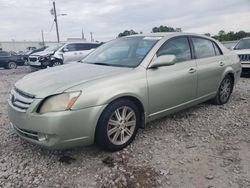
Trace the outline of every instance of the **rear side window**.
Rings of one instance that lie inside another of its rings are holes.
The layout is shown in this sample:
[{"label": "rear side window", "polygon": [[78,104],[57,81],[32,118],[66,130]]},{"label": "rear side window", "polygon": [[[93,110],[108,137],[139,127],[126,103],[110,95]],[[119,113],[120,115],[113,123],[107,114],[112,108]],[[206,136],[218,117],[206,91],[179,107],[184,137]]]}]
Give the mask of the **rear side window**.
[{"label": "rear side window", "polygon": [[3,57],[10,56],[10,53],[9,52],[1,51],[0,52],[0,56]]},{"label": "rear side window", "polygon": [[89,50],[97,48],[99,45],[97,44],[92,43],[94,44],[91,43],[85,43],[83,44],[76,44],[77,46],[77,50],[80,51]]},{"label": "rear side window", "polygon": [[175,55],[176,57],[176,62],[181,62],[189,60],[191,60],[191,52],[189,42],[187,38],[188,37],[177,37],[179,38],[172,39],[168,41],[164,44],[163,45],[157,53],[157,55],[158,57],[164,55]]},{"label": "rear side window", "polygon": [[193,45],[194,43],[194,48],[196,53],[196,57],[199,58],[205,58],[212,57],[216,55],[215,52],[214,45],[212,41],[202,38],[192,37]]}]

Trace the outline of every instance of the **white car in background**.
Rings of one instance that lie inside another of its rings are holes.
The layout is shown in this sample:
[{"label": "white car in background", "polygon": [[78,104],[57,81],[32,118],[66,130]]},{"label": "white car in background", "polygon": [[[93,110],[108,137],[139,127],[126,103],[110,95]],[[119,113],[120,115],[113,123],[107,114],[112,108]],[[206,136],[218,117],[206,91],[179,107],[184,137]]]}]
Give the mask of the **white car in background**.
[{"label": "white car in background", "polygon": [[242,67],[242,71],[243,75],[245,73],[250,73],[250,37],[246,38],[244,38],[239,41],[233,49],[235,53],[239,56],[241,63]]},{"label": "white car in background", "polygon": [[29,64],[31,68],[40,69],[44,69],[44,68],[56,66],[72,62],[80,61],[81,60],[99,46],[101,45],[100,43],[86,42],[69,42],[67,43],[63,43],[55,45],[57,46],[50,47],[41,52],[35,53],[29,56],[28,60],[28,64]]},{"label": "white car in background", "polygon": [[64,64],[67,63],[71,62],[80,61],[81,60],[95,49],[100,45],[99,43],[95,43],[79,42],[75,42],[71,43],[67,43],[58,50],[55,53],[52,57],[52,59],[53,61],[53,58],[58,59],[62,59]]}]

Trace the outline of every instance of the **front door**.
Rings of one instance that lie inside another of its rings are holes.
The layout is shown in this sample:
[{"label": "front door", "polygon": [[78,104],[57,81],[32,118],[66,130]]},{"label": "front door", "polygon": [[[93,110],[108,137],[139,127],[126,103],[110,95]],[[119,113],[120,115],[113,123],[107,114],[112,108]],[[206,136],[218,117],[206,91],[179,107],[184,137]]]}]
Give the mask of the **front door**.
[{"label": "front door", "polygon": [[147,72],[148,87],[149,101],[149,116],[164,115],[167,111],[175,108],[195,99],[197,95],[197,70],[196,61],[192,58],[190,45],[189,41],[187,37],[180,37],[168,40],[159,50],[156,55],[158,57],[162,55],[176,55],[176,60],[174,65],[166,66],[159,67],[155,69],[148,69]]}]

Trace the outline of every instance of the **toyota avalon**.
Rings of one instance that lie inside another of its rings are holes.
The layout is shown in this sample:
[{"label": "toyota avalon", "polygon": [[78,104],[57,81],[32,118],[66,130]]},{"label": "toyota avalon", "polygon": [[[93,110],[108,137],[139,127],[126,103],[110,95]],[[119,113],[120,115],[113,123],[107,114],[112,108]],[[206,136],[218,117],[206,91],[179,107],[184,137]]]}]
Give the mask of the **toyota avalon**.
[{"label": "toyota avalon", "polygon": [[157,33],[159,34],[137,35],[115,39],[101,46],[78,63],[56,67],[29,74],[17,82],[12,90],[8,100],[9,108],[9,118],[15,131],[21,138],[38,145],[54,149],[61,149],[92,144],[95,143],[102,147],[111,151],[117,151],[129,145],[134,139],[139,128],[145,127],[146,123],[197,104],[210,100],[215,104],[220,105],[227,103],[234,88],[239,79],[241,72],[241,65],[238,57],[235,53],[228,50],[216,40],[202,35],[181,33]]}]

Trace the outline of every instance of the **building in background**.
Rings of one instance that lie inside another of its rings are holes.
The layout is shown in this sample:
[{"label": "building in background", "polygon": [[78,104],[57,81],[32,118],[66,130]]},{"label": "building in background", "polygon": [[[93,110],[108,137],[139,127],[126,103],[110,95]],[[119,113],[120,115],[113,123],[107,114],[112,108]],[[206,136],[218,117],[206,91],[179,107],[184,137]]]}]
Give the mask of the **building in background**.
[{"label": "building in background", "polygon": [[[41,48],[43,47],[43,43],[39,41],[17,41],[13,40],[11,41],[0,41],[0,49],[6,51],[13,51],[17,52],[22,51],[26,51],[30,49],[36,49]],[[45,45],[47,46],[56,44],[56,42],[46,42]]]}]

